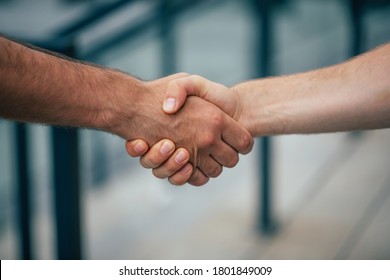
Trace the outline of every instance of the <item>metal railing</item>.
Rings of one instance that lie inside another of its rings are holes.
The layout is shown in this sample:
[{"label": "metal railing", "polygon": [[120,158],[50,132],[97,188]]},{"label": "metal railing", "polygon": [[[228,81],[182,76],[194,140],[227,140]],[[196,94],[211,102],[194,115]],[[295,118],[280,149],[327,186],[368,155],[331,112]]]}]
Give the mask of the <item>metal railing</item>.
[{"label": "metal railing", "polygon": [[[51,39],[43,42],[29,40],[34,44],[76,58],[93,61],[96,57],[113,46],[142,34],[149,28],[159,26],[161,43],[162,75],[166,75],[176,72],[175,18],[183,12],[194,6],[199,4],[203,1],[156,1],[154,6],[149,13],[130,26],[126,26],[121,30],[90,48],[80,57],[74,40],[84,29],[97,23],[103,19],[112,16],[123,6],[137,2],[133,0],[120,0],[113,3],[100,6],[96,8],[79,20],[55,33]],[[82,228],[81,224],[79,157],[79,137],[77,129],[52,128],[53,163],[54,167],[53,172],[56,230],[56,246],[58,259],[83,259],[81,234]],[[20,258],[29,259],[33,258],[33,253],[31,248],[30,195],[30,181],[27,173],[28,153],[26,128],[24,124],[16,125],[17,147],[16,155],[17,159],[18,192],[19,204]],[[275,1],[265,0],[248,0],[252,3],[257,26],[255,50],[263,50],[254,54],[256,66],[253,70],[253,78],[263,77],[272,74],[272,66],[270,62],[273,54],[273,6]],[[266,235],[275,232],[276,224],[272,212],[272,195],[271,191],[272,179],[272,140],[268,136],[260,139],[259,186],[258,230]],[[353,30],[351,40],[351,56],[358,54],[362,51],[362,0],[349,0],[351,26]]]}]

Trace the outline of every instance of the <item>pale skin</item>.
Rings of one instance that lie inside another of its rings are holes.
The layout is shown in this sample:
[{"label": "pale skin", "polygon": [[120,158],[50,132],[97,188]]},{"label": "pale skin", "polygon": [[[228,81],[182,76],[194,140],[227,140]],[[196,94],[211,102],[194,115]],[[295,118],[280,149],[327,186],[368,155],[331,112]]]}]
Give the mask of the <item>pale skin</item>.
[{"label": "pale skin", "polygon": [[[288,134],[303,134],[390,128],[390,44],[387,44],[340,64],[299,74],[261,79],[244,82],[229,88],[198,76],[187,76],[171,81],[168,86],[163,105],[163,110],[169,114],[173,114],[185,103],[188,96],[195,95],[215,104],[244,126],[254,137],[258,136]],[[154,175],[160,178],[169,178],[177,184],[185,183],[185,177],[181,173],[181,169],[184,164],[178,164],[173,160],[177,154],[172,148],[172,153],[162,154],[158,151],[158,144],[148,149],[147,144],[140,140],[126,142],[126,147],[131,156],[141,156],[141,164],[148,168],[153,168]],[[144,147],[141,153],[137,154],[132,151],[135,143]]]},{"label": "pale skin", "polygon": [[[238,153],[248,153],[253,145],[253,139],[246,129],[215,105],[199,98],[191,97],[177,114],[165,114],[161,109],[161,104],[170,82],[189,75],[185,74],[178,74],[149,82],[141,81],[129,75],[116,70],[80,62],[30,46],[28,47],[0,36],[0,117],[13,120],[54,125],[92,128],[115,134],[125,139],[142,139],[140,146],[135,141],[132,150],[142,154],[145,144],[170,154],[174,153],[177,164],[181,166],[180,178],[184,178],[194,185],[202,185],[211,177],[216,177],[221,173],[223,167],[232,167],[238,163]],[[173,140],[177,148],[170,145]],[[161,138],[167,140],[157,143]],[[145,167],[151,165],[151,159]]]}]

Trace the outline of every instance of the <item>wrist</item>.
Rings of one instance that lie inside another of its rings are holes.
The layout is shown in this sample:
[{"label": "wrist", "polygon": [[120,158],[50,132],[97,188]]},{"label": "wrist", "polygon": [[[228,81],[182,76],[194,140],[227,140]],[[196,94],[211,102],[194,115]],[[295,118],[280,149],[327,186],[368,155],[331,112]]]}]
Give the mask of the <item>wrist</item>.
[{"label": "wrist", "polygon": [[257,81],[256,86],[252,85],[254,81],[248,81],[236,85],[231,88],[232,92],[236,97],[238,110],[237,109],[238,118],[234,118],[242,125],[246,128],[253,137],[258,136],[264,135],[259,131],[259,127],[263,127],[262,123],[264,119],[261,115],[262,108],[260,99],[263,92]]},{"label": "wrist", "polygon": [[132,77],[129,75],[114,70],[110,70],[102,77],[104,82],[101,83],[100,92],[102,97],[100,103],[100,112],[96,115],[94,127],[101,130],[118,135],[119,136],[126,139],[131,139],[131,133],[134,131],[129,126],[136,115],[137,108],[139,107],[140,99],[147,88],[145,83]]},{"label": "wrist", "polygon": [[242,111],[239,121],[251,134],[253,137],[282,134],[285,132],[286,123],[285,116],[284,99],[282,90],[279,86],[280,80],[282,78],[267,78],[248,81],[238,84],[232,88],[235,93],[238,97],[237,99],[240,100]]}]

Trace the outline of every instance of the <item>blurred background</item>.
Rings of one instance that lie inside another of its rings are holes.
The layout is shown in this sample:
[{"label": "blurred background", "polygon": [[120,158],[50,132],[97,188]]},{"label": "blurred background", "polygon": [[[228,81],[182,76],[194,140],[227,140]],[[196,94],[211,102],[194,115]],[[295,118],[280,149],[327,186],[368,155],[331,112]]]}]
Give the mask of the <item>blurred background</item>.
[{"label": "blurred background", "polygon": [[[200,188],[190,186],[176,187],[153,177],[150,171],[142,169],[137,160],[126,156],[123,139],[97,131],[52,128],[47,126],[18,124],[0,119],[0,259],[390,259],[390,130],[298,136],[282,136],[258,139],[253,153],[241,157],[240,162],[234,169],[225,169],[222,175]],[[341,62],[390,40],[390,1],[336,0],[281,0],[277,1],[257,0],[234,1],[208,0],[201,1],[45,0],[0,0],[0,32],[81,59],[119,69],[144,79],[154,79],[179,71],[202,75],[214,81],[230,85],[252,78],[300,72]]]}]

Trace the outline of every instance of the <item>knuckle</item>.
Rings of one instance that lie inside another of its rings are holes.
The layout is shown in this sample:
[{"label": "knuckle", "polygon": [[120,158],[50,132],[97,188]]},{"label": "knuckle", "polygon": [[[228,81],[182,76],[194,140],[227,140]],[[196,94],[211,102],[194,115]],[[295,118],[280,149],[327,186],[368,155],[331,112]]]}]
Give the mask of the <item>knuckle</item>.
[{"label": "knuckle", "polygon": [[200,141],[200,146],[204,148],[204,147],[208,147],[213,146],[216,140],[214,133],[210,132],[206,132],[202,137]]},{"label": "knuckle", "polygon": [[186,183],[184,179],[183,178],[179,178],[172,176],[173,177],[169,177],[168,180],[171,184],[176,186],[180,186]]},{"label": "knuckle", "polygon": [[204,177],[206,176],[202,176],[199,174],[199,170],[192,175],[188,181],[188,183],[194,186],[201,186],[207,183],[209,179],[210,178]]},{"label": "knuckle", "polygon": [[233,153],[231,157],[229,157],[229,159],[227,163],[226,167],[231,168],[235,167],[238,163],[239,161],[239,157],[237,153]]},{"label": "knuckle", "polygon": [[173,164],[169,164],[165,166],[165,173],[169,174],[170,175],[176,172],[180,169],[180,166],[177,166]]},{"label": "knuckle", "polygon": [[213,125],[217,127],[219,127],[223,124],[224,120],[224,116],[221,111],[216,110],[210,114],[210,120]]},{"label": "knuckle", "polygon": [[149,159],[150,166],[153,168],[157,167],[159,164],[158,158],[154,156],[151,156]]},{"label": "knuckle", "polygon": [[141,166],[147,169],[153,168],[147,163],[148,162],[144,159],[146,158],[141,157],[139,161]]},{"label": "knuckle", "polygon": [[190,75],[186,72],[180,72],[176,74],[178,75],[176,76],[185,77]]},{"label": "knuckle", "polygon": [[153,171],[152,172],[155,177],[160,179],[164,179],[168,177],[164,172],[161,172],[161,170],[155,168],[151,170]]},{"label": "knuckle", "polygon": [[202,81],[202,77],[200,75],[192,74],[194,75],[190,75],[190,79],[194,82],[197,83],[201,81]]},{"label": "knuckle", "polygon": [[221,166],[217,165],[215,165],[215,166],[211,168],[207,175],[210,177],[215,178],[219,176],[222,172],[222,170],[223,170]]},{"label": "knuckle", "polygon": [[151,155],[147,156],[141,157],[140,162],[143,167],[148,168],[148,169],[158,167],[160,163],[158,159],[155,155]]},{"label": "knuckle", "polygon": [[168,82],[167,91],[169,91],[173,89],[175,87],[179,86],[179,84],[178,80],[172,80]]},{"label": "knuckle", "polygon": [[196,85],[199,91],[200,92],[204,94],[206,90],[205,80],[202,76],[198,75],[190,75],[188,78],[191,84]]},{"label": "knuckle", "polygon": [[203,182],[203,180],[198,178],[196,179],[190,179],[189,183],[194,186],[198,187],[203,185],[207,182]]},{"label": "knuckle", "polygon": [[244,135],[240,140],[239,147],[239,151],[242,152],[247,153],[251,151],[253,146],[254,142],[253,138],[247,135]]},{"label": "knuckle", "polygon": [[197,182],[197,184],[195,186],[199,187],[205,185],[209,180],[210,179],[206,177]]}]

